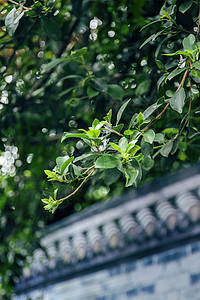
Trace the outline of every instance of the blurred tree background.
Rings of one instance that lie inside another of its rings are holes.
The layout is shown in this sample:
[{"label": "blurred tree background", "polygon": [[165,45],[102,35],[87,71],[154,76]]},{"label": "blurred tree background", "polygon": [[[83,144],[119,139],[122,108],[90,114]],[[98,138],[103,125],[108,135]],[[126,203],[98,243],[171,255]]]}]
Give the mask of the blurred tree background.
[{"label": "blurred tree background", "polygon": [[[178,83],[172,80],[165,84],[162,74],[162,65],[155,58],[161,60],[167,70],[175,66],[181,57],[172,58],[160,55],[174,52],[181,47],[183,39],[197,27],[198,14],[197,7],[198,1],[122,0],[86,0],[62,1],[46,0],[8,1],[0,0],[0,70],[1,74],[0,83],[0,168],[0,299],[9,299],[15,282],[19,279],[24,265],[38,243],[38,239],[46,224],[53,222],[82,209],[98,201],[108,201],[111,197],[124,193],[124,179],[117,170],[96,174],[75,197],[61,206],[53,215],[45,211],[40,200],[56,188],[56,183],[52,184],[46,181],[45,169],[52,169],[55,165],[55,158],[60,155],[71,155],[75,152],[84,152],[84,144],[80,141],[73,139],[61,144],[60,141],[63,131],[74,132],[79,128],[88,128],[95,117],[101,119],[112,108],[114,116],[124,101],[131,98],[128,108],[122,116],[124,124],[136,113],[144,110],[164,95],[170,97]],[[198,112],[193,119],[193,128],[188,139],[186,134],[179,143],[177,152],[167,157],[158,156],[149,173],[144,170],[142,184],[167,172],[171,172],[184,164],[195,163],[199,158],[200,151],[198,126],[200,120]],[[158,20],[160,11],[163,6],[170,11],[172,5],[175,5],[176,23],[176,31],[154,36],[145,46],[140,49],[141,44],[150,36],[161,31],[160,22],[156,22],[140,31],[141,28],[150,22]],[[166,110],[165,117],[154,124],[155,131],[168,127],[163,132],[170,137],[178,132],[177,112],[170,113]],[[200,81],[197,75],[192,87],[194,100],[198,103]],[[60,191],[65,192],[64,184]]]}]

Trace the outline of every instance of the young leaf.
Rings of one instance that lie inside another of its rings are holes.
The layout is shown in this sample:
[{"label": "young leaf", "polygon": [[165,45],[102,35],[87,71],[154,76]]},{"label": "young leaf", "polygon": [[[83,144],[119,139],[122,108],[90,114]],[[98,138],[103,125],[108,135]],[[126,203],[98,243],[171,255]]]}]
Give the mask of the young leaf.
[{"label": "young leaf", "polygon": [[174,53],[163,54],[163,55],[168,56],[182,55],[189,56],[187,57],[191,58],[191,55],[189,53],[182,51],[179,50]]},{"label": "young leaf", "polygon": [[124,133],[126,135],[132,135],[134,131],[135,130],[132,130],[128,129],[130,130],[125,130]]},{"label": "young leaf", "polygon": [[176,76],[180,74],[188,68],[180,68],[182,69],[177,69],[172,71],[168,76],[168,78],[167,76],[168,80],[170,80]]},{"label": "young leaf", "polygon": [[54,190],[54,198],[56,201],[57,196],[58,188]]},{"label": "young leaf", "polygon": [[126,101],[120,108],[117,114],[117,118],[116,125],[117,126],[125,109],[128,104],[131,100],[132,99],[130,99]]},{"label": "young leaf", "polygon": [[184,88],[180,88],[180,90],[176,92],[170,100],[170,104],[171,108],[175,110],[176,111],[181,114],[185,103],[185,95]]},{"label": "young leaf", "polygon": [[111,123],[112,113],[112,109],[110,109],[106,116],[106,117],[103,118],[106,120],[110,125]]},{"label": "young leaf", "polygon": [[54,177],[54,172],[52,172],[49,170],[44,170],[45,174],[49,177]]},{"label": "young leaf", "polygon": [[127,148],[126,153],[131,154],[129,155],[134,156],[138,150],[140,150],[141,147],[137,145],[134,144],[136,143],[130,144],[133,142],[130,142]]},{"label": "young leaf", "polygon": [[124,95],[124,89],[120,86],[116,84],[112,84],[108,85],[108,88],[107,93],[114,98],[121,100],[122,100],[122,99]]},{"label": "young leaf", "polygon": [[112,148],[116,150],[122,154],[123,153],[122,149],[116,144],[111,142],[108,144],[110,144]]},{"label": "young leaf", "polygon": [[168,157],[168,156],[172,149],[173,145],[173,141],[172,140],[168,141],[161,149],[160,152],[162,156],[167,157]]},{"label": "young leaf", "polygon": [[142,134],[146,142],[147,142],[151,144],[153,143],[155,136],[155,132],[151,129],[146,130],[143,134]]},{"label": "young leaf", "polygon": [[122,137],[119,141],[118,146],[119,144],[119,146],[122,151],[122,152],[126,152],[126,151],[128,144],[128,140],[124,137]]},{"label": "young leaf", "polygon": [[95,164],[95,168],[97,168],[108,169],[117,167],[121,162],[121,161],[114,156],[110,154],[105,154],[101,155],[96,161]]},{"label": "young leaf", "polygon": [[143,123],[143,114],[144,113],[140,112],[137,118],[137,124],[139,128],[140,128]]}]

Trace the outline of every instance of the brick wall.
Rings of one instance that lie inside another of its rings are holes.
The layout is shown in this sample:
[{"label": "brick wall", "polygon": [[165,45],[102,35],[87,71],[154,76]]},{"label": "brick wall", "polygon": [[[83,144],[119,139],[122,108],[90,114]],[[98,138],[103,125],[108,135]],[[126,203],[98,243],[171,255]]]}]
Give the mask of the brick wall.
[{"label": "brick wall", "polygon": [[29,299],[38,300],[131,300],[129,299],[138,300],[200,300],[200,242],[193,243],[166,251],[136,260],[131,259],[121,262],[119,261],[109,267],[105,267],[105,269],[97,271],[60,282],[45,286],[26,295],[15,297],[15,300],[25,300]]}]

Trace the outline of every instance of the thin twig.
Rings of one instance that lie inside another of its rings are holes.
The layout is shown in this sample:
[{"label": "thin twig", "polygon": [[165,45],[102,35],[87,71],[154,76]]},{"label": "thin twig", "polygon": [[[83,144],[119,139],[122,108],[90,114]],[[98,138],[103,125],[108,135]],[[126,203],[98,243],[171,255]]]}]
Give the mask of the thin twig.
[{"label": "thin twig", "polygon": [[[161,118],[161,117],[168,107],[169,107],[170,103],[168,102],[164,108],[155,118],[155,119],[150,122],[146,127],[142,129],[143,132],[150,128],[157,120]],[[183,85],[188,74],[189,70],[189,63],[187,69],[185,72],[181,82],[179,86],[176,91],[177,93]]]},{"label": "thin twig", "polygon": [[16,2],[13,0],[9,0],[7,1],[22,8],[27,11],[33,10],[31,9],[33,8],[29,8],[21,4]]},{"label": "thin twig", "polygon": [[58,203],[60,204],[65,200],[71,197],[77,193],[78,191],[86,181],[93,173],[95,170],[95,166],[92,170],[85,178],[81,183],[76,189],[77,190],[73,190],[75,191],[65,197],[57,200]]}]

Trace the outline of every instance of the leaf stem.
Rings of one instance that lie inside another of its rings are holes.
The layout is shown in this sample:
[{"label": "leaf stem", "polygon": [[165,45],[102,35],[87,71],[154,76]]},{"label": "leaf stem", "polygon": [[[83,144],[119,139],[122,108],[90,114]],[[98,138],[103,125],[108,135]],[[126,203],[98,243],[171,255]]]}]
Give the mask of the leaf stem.
[{"label": "leaf stem", "polygon": [[60,204],[65,200],[76,194],[78,191],[86,181],[93,173],[95,170],[95,169],[94,165],[92,171],[88,174],[78,187],[77,186],[76,190],[73,190],[75,191],[65,197],[57,200],[57,203]]}]

